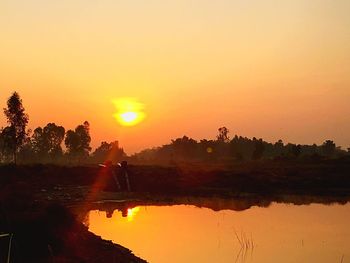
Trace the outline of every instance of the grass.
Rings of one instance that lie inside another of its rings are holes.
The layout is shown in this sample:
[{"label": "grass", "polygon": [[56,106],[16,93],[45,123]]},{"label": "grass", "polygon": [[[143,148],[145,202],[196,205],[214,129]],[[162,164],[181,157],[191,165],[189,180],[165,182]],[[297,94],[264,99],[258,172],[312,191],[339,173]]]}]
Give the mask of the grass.
[{"label": "grass", "polygon": [[5,262],[10,263],[11,255],[11,250],[12,242],[13,234],[11,233],[7,233],[3,234],[0,234],[0,238],[5,237],[9,237],[8,251],[7,256],[7,261]]}]

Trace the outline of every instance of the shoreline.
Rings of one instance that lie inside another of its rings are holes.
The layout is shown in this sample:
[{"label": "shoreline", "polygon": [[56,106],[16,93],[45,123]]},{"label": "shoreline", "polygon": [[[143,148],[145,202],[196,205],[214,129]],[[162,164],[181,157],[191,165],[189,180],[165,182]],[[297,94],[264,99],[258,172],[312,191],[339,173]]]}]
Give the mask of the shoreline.
[{"label": "shoreline", "polygon": [[[63,262],[74,262],[79,259],[84,262],[146,262],[132,254],[130,250],[94,235],[82,224],[81,216],[96,208],[104,211],[123,210],[141,205],[169,205],[184,204],[207,208],[217,211],[223,209],[241,211],[254,206],[268,207],[272,202],[278,202],[299,204],[324,203],[328,204],[337,203],[344,204],[350,200],[350,161],[337,162],[297,164],[289,163],[257,163],[253,166],[244,165],[221,169],[210,169],[187,166],[177,167],[133,166],[128,167],[132,192],[114,192],[112,178],[108,172],[92,166],[70,167],[47,165],[15,166],[0,166],[0,232],[5,233],[15,233],[16,246],[12,249],[15,257],[17,252],[17,262],[28,262],[18,256],[24,251],[30,254],[25,248],[28,241],[35,252],[31,255],[34,262],[46,262],[54,258]],[[35,242],[29,241],[28,236],[35,236]],[[96,255],[101,255],[103,260],[96,259]],[[55,213],[55,217],[49,216]]]}]

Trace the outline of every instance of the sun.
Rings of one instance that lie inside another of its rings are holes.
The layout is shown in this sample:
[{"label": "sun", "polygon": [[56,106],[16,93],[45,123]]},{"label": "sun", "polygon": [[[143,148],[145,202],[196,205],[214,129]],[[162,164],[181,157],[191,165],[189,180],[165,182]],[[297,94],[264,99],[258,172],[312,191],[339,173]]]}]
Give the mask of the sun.
[{"label": "sun", "polygon": [[141,122],[145,117],[145,113],[143,112],[143,108],[144,108],[143,104],[137,101],[137,99],[133,98],[118,98],[120,99],[113,100],[113,102],[117,110],[117,111],[114,115],[115,118],[121,125],[126,126],[133,126]]},{"label": "sun", "polygon": [[128,123],[134,122],[137,118],[138,116],[136,112],[127,112],[120,114],[120,116],[123,121],[123,122]]}]

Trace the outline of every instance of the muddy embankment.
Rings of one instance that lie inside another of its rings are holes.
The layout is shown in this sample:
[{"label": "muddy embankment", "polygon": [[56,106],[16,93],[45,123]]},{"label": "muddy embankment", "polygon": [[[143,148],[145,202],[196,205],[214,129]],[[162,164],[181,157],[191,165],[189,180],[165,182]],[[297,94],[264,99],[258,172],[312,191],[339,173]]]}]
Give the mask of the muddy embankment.
[{"label": "muddy embankment", "polygon": [[[179,195],[223,195],[235,195],[254,194],[267,196],[277,194],[337,195],[346,195],[350,193],[350,159],[313,162],[281,161],[250,162],[230,165],[214,165],[184,164],[172,167],[129,165],[128,172],[132,192],[156,194]],[[93,187],[99,190],[117,191],[116,187],[109,170],[98,166],[68,167],[45,165],[36,165],[32,166],[0,166],[0,185],[3,190],[9,187],[25,188],[34,192],[69,186]],[[116,174],[122,174],[121,169],[114,167]]]},{"label": "muddy embankment", "polygon": [[[79,174],[86,168],[68,168],[38,165],[40,166],[0,166],[0,235],[11,234],[0,238],[0,262],[6,262],[10,256],[10,263],[17,262],[99,262],[103,263],[114,262],[118,263],[131,262],[146,262],[135,255],[128,249],[100,238],[89,231],[67,206],[68,202],[75,200],[76,204],[84,199],[86,193],[89,185],[93,182],[83,175],[80,179]],[[91,173],[91,180],[95,177],[97,171],[88,169]],[[86,186],[81,187],[80,183]]]}]

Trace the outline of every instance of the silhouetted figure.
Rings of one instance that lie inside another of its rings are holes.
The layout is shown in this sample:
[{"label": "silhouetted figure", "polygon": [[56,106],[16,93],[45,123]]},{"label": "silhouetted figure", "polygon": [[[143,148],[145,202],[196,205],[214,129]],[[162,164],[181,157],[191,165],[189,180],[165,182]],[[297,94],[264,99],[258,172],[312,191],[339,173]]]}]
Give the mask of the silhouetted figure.
[{"label": "silhouetted figure", "polygon": [[130,185],[129,176],[127,166],[127,161],[123,161],[119,164],[120,168],[119,171],[120,171],[119,175],[119,179],[121,183],[122,189],[127,189],[125,190],[129,191],[131,190]]},{"label": "silhouetted figure", "polygon": [[[117,192],[121,190],[121,186],[117,175],[115,171],[115,167],[113,167],[112,162],[108,160],[101,166],[105,167],[108,172],[108,174],[114,179],[112,180],[115,184]],[[108,185],[112,182],[108,182],[110,183],[107,183],[107,189],[110,189],[111,185]],[[109,181],[111,180],[107,180],[107,182]]]},{"label": "silhouetted figure", "polygon": [[131,190],[130,186],[129,175],[127,169],[127,162],[125,161],[120,162],[122,163],[118,163],[118,166],[114,166],[110,160],[104,162],[104,164],[99,165],[105,169],[106,169],[107,174],[107,178],[112,178],[107,180],[106,190],[112,190],[122,191],[124,190],[129,191]]}]

